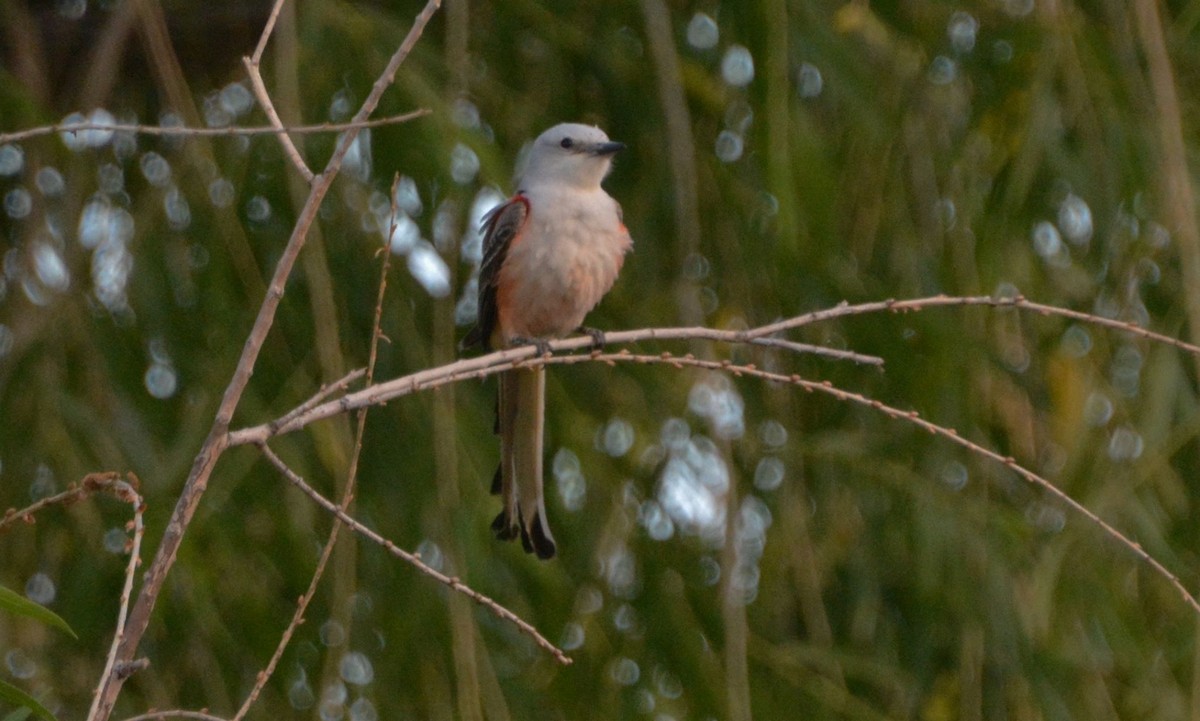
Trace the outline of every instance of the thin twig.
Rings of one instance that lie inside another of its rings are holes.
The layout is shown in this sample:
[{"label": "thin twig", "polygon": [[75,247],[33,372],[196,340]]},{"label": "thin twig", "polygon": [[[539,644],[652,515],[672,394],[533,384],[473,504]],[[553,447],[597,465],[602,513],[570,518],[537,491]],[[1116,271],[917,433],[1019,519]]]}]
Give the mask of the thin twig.
[{"label": "thin twig", "polygon": [[40,500],[21,510],[9,509],[0,517],[0,532],[7,530],[10,526],[19,521],[26,524],[33,524],[37,513],[50,506],[57,505],[67,506],[97,493],[107,493],[124,502],[132,503],[137,494],[137,484],[123,481],[120,473],[111,471],[91,473],[87,475],[77,484],[72,484],[67,490]]},{"label": "thin twig", "polygon": [[[366,376],[367,386],[374,382],[374,374],[378,353],[379,342],[383,335],[381,327],[383,308],[386,293],[388,276],[391,265],[390,239],[395,232],[399,212],[396,199],[401,176],[396,172],[390,189],[391,211],[391,223],[382,245],[377,251],[382,257],[376,306],[374,310]],[[355,452],[353,457],[355,464],[360,451],[365,414],[360,414]],[[353,477],[353,469],[350,476]]]},{"label": "thin twig", "polygon": [[[243,65],[246,69],[252,90],[260,105],[266,114],[272,126],[278,129],[283,129],[283,123],[276,110],[263,81],[258,64],[249,57],[243,57]],[[304,160],[290,136],[286,132],[280,131],[278,137],[285,153],[307,183],[312,184],[315,175]],[[284,0],[278,0],[272,18],[273,19]],[[265,43],[267,36],[265,31],[260,44]]]},{"label": "thin twig", "polygon": [[[130,662],[146,629],[164,581],[175,560],[183,538],[204,493],[216,462],[227,446],[228,426],[253,373],[259,353],[272,326],[289,277],[322,201],[341,167],[344,158],[359,131],[353,128],[344,133],[320,176],[311,185],[309,196],[299,213],[290,238],[278,261],[268,289],[221,402],[209,432],[196,457],[175,508],[163,534],[154,560],[146,573],[141,591],[131,613],[118,655],[118,663]],[[440,5],[440,0],[429,0],[352,120],[356,124],[367,119]],[[97,693],[102,697],[95,721],[107,721],[124,681],[124,678],[112,677]]]},{"label": "thin twig", "polygon": [[[1200,347],[1129,323],[1072,310],[1031,302],[1022,297],[998,298],[987,296],[963,297],[936,296],[904,301],[889,300],[855,305],[843,304],[752,329],[731,331],[699,327],[671,328],[653,328],[605,333],[606,342],[609,346],[653,340],[707,339],[730,343],[755,343],[781,332],[817,322],[879,312],[914,312],[936,307],[975,306],[1018,309],[1043,315],[1055,315],[1132,334],[1200,355]],[[470,378],[486,377],[533,357],[536,351],[532,346],[521,346],[424,370],[363,389],[332,401],[317,405],[302,413],[290,414],[287,422],[276,421],[231,432],[228,437],[230,446],[261,442],[275,435],[295,431],[313,422],[368,405],[374,405],[422,390]],[[548,341],[547,346],[553,351],[569,351],[590,347],[593,342],[588,336]],[[799,351],[802,344],[778,344]]]},{"label": "thin twig", "polygon": [[393,555],[409,563],[425,574],[454,590],[464,594],[479,604],[487,608],[498,617],[514,624],[519,630],[528,635],[541,647],[552,655],[561,665],[570,665],[573,661],[564,652],[552,644],[529,623],[491,598],[469,587],[458,578],[445,575],[424,563],[418,555],[404,550],[372,530],[364,526],[310,486],[272,451],[264,442],[257,445],[267,459],[293,484],[323,508],[349,526],[352,530],[384,548]]},{"label": "thin twig", "polygon": [[[127,474],[131,482],[116,481],[113,485],[118,487],[120,495],[133,507],[133,538],[129,546],[130,555],[120,598],[118,617],[113,638],[97,691],[104,685],[104,680],[112,676],[116,663],[118,650],[124,634],[136,571],[141,563],[140,549],[144,533],[143,518],[145,507],[142,497],[134,489],[140,485],[137,478],[131,472]],[[90,721],[96,718],[100,701],[100,693],[95,693],[87,718]]]},{"label": "thin twig", "polygon": [[853,351],[832,348],[797,342],[775,337],[753,338],[749,343],[756,345],[781,348],[798,353],[804,353],[828,357],[840,360],[847,360],[864,365],[883,366],[885,362],[883,358],[877,356],[861,354]]},{"label": "thin twig", "polygon": [[610,363],[625,362],[644,364],[664,364],[676,367],[687,366],[731,373],[736,376],[750,376],[769,381],[792,384],[811,392],[823,393],[833,397],[869,407],[895,419],[911,423],[933,434],[949,440],[975,453],[1006,466],[1030,483],[1037,486],[1102,529],[1104,533],[1132,552],[1138,559],[1146,563],[1159,575],[1170,583],[1193,610],[1200,614],[1200,601],[1188,591],[1178,577],[1142,548],[1140,544],[1130,539],[1085,506],[1041,476],[1023,467],[1012,456],[1004,456],[962,436],[955,430],[921,418],[917,411],[904,411],[859,393],[841,389],[826,381],[820,382],[803,379],[797,374],[784,374],[761,370],[751,365],[739,365],[726,361],[701,360],[690,356],[654,355],[639,355],[622,352],[606,354],[554,356],[538,358],[518,364],[522,366],[541,364],[569,365],[594,361]]},{"label": "thin twig", "polygon": [[[230,432],[224,439],[229,446],[243,445],[263,442],[275,436],[296,431],[314,422],[366,406],[383,404],[389,400],[430,388],[470,378],[481,378],[501,371],[532,357],[536,351],[533,347],[518,347],[425,370],[376,384],[333,400],[321,403],[300,414],[291,414],[287,422],[274,421]],[[554,351],[590,345],[591,339],[571,339],[551,341],[548,345]]]},{"label": "thin twig", "polygon": [[103,668],[88,716],[89,721],[96,717],[100,696],[99,692],[113,675],[117,664],[118,649],[124,635],[132,589],[137,569],[141,562],[140,549],[144,533],[143,517],[145,508],[143,499],[138,492],[140,481],[131,471],[124,474],[127,480],[122,480],[120,472],[98,472],[86,475],[79,484],[74,484],[64,492],[42,499],[19,511],[9,509],[0,520],[0,531],[17,521],[32,524],[37,513],[53,505],[68,505],[98,493],[104,493],[130,505],[133,510],[133,517],[130,523],[134,532],[133,538],[129,545],[130,558],[127,564],[113,640]]},{"label": "thin twig", "polygon": [[256,67],[259,65],[267,44],[272,34],[279,15],[283,6],[288,0],[276,0],[265,24],[259,40],[253,53],[250,59]]},{"label": "thin twig", "polygon": [[[242,59],[254,94],[267,116],[272,126],[278,129],[283,128],[283,124],[275,108],[261,76],[260,67],[262,55],[273,31],[281,10],[287,0],[276,0],[262,32],[258,43],[252,55]],[[280,131],[279,140],[285,152],[307,183],[312,184],[314,175],[299,152],[289,134]]]},{"label": "thin twig", "polygon": [[194,711],[179,709],[172,710],[152,711],[126,718],[124,721],[153,721],[158,719],[177,718],[193,719],[197,721],[227,721],[224,718],[200,711]]},{"label": "thin twig", "polygon": [[[797,375],[773,373],[724,361],[702,361],[689,356],[676,356],[666,353],[657,356],[622,353],[533,357],[536,351],[529,347],[519,347],[430,369],[364,389],[333,402],[322,404],[282,425],[265,424],[229,434],[229,444],[264,443],[271,432],[289,432],[314,421],[366,405],[378,404],[399,396],[469,378],[487,376],[512,367],[591,362],[665,363],[678,367],[689,366],[719,370],[797,385],[811,391],[817,391],[874,408],[894,418],[905,420],[966,447],[973,452],[1006,465],[1025,480],[1040,487],[1095,524],[1146,563],[1177,590],[1188,605],[1200,614],[1200,603],[1169,570],[1137,544],[1047,480],[1016,463],[1012,457],[1006,457],[959,436],[955,431],[919,418],[916,412],[905,412],[856,393],[835,388],[830,384],[804,380]],[[633,342],[639,340],[690,337],[712,337],[733,342],[745,342],[817,321],[876,312],[905,312],[945,306],[975,306],[1010,307],[1046,315],[1054,315],[1118,330],[1200,354],[1200,347],[1124,322],[1028,301],[1022,297],[1004,298],[939,296],[907,301],[886,301],[851,306],[846,304],[747,331],[725,332],[702,328],[650,329],[605,334],[609,343]],[[590,339],[573,338],[550,342],[551,350],[566,350],[588,346]]]},{"label": "thin twig", "polygon": [[[275,671],[295,631],[302,622],[335,547],[342,525],[340,519],[335,518],[308,587],[298,601],[291,621],[284,630],[274,653],[263,671],[258,674],[254,685],[232,721],[242,721]],[[372,382],[377,356],[378,341],[382,335],[381,328],[382,308],[384,300],[391,257],[388,245],[394,227],[385,237],[382,252],[381,274],[373,323],[368,363],[367,367],[353,372],[333,385],[344,387],[350,378],[365,376],[368,386]],[[339,507],[342,512],[347,512],[353,500],[368,408],[363,407],[358,413],[354,447],[350,458],[346,484]],[[391,196],[393,205],[392,217],[396,219],[395,198],[400,176],[397,172],[393,180]]]},{"label": "thin twig", "polygon": [[[230,446],[261,442],[274,436],[296,431],[313,422],[366,406],[384,403],[398,397],[470,378],[482,378],[506,370],[514,364],[533,358],[537,350],[532,346],[521,346],[424,370],[367,387],[334,400],[315,405],[300,413],[291,411],[286,416],[266,423],[230,432],[227,439]],[[767,340],[747,337],[748,331],[726,331],[697,327],[693,328],[656,328],[605,333],[606,343],[612,345],[651,340],[669,340],[702,338],[733,343]],[[577,350],[589,347],[595,342],[587,336],[547,341],[547,347],[553,351]],[[824,355],[843,357],[862,363],[873,364],[872,357],[840,351]],[[779,344],[778,346],[799,352],[809,352],[805,344]]]},{"label": "thin twig", "polygon": [[641,355],[622,352],[606,354],[554,356],[538,358],[518,364],[522,366],[542,364],[569,365],[594,361],[610,363],[625,362],[644,364],[664,364],[676,367],[686,366],[731,373],[736,376],[750,376],[770,381],[791,384],[812,392],[824,393],[833,397],[869,407],[895,419],[911,423],[933,434],[949,440],[975,453],[1006,466],[1030,483],[1037,486],[1102,529],[1104,533],[1132,552],[1138,559],[1146,563],[1159,575],[1170,583],[1193,610],[1200,614],[1200,601],[1188,591],[1178,577],[1142,548],[1141,544],[1131,540],[1095,513],[1044,478],[1020,465],[1013,457],[1002,455],[960,435],[954,430],[921,418],[917,411],[904,411],[859,393],[841,389],[826,381],[820,382],[803,379],[797,374],[784,374],[761,370],[751,365],[739,365],[726,361],[701,360],[690,356],[654,355]]},{"label": "thin twig", "polygon": [[1130,333],[1200,355],[1200,347],[1169,336],[1145,329],[1130,322],[1107,318],[1079,311],[1033,302],[1020,295],[1011,297],[971,296],[964,297],[940,295],[930,297],[899,301],[892,299],[854,305],[843,303],[831,308],[813,312],[746,331],[748,338],[762,337],[818,322],[840,318],[882,312],[915,312],[940,307],[985,306],[1000,308],[1015,308],[1046,315],[1063,317]]},{"label": "thin twig", "polygon": [[328,123],[281,127],[269,126],[240,127],[234,126],[205,128],[177,126],[160,126],[137,124],[112,124],[81,122],[64,123],[37,127],[9,133],[0,133],[0,145],[58,133],[73,133],[85,131],[101,131],[124,132],[155,136],[226,137],[288,133],[295,134],[335,133],[355,129],[371,128],[404,123],[430,114],[429,109],[419,109],[407,113],[377,119],[343,123]]},{"label": "thin twig", "polygon": [[274,422],[282,424],[288,422],[291,418],[302,413],[318,404],[334,393],[343,392],[353,383],[366,375],[366,368],[359,368],[352,371],[340,379],[331,383],[323,384],[313,395],[287,414]]}]

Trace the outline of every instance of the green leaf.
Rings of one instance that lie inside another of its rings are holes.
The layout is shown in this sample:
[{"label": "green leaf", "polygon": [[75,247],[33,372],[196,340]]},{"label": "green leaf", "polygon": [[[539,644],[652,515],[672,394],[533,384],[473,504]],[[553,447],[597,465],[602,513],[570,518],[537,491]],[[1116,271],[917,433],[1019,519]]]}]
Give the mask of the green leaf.
[{"label": "green leaf", "polygon": [[[1,680],[0,681],[0,700],[6,701],[21,707],[31,710],[45,721],[56,721],[54,715],[31,696]],[[24,718],[19,716],[21,709],[7,716],[5,720]]]},{"label": "green leaf", "polygon": [[3,586],[0,586],[0,610],[7,610],[16,614],[28,617],[58,628],[68,634],[75,639],[79,638],[66,622],[58,615],[41,605],[29,600],[17,593]]},{"label": "green leaf", "polygon": [[9,713],[0,720],[1,721],[24,721],[32,714],[32,710],[26,706],[22,706]]}]

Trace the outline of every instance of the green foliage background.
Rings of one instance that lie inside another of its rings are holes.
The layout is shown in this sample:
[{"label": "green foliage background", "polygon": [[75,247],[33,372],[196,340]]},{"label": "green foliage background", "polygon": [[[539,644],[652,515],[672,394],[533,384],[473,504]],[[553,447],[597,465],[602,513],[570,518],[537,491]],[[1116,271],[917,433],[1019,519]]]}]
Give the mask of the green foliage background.
[{"label": "green foliage background", "polygon": [[[521,145],[559,120],[591,121],[630,145],[608,181],[637,244],[616,287],[589,321],[605,329],[701,324],[734,329],[847,302],[946,294],[1011,294],[1136,322],[1187,340],[1200,302],[1194,210],[1168,189],[1194,168],[1198,5],[1143,1],[918,3],[449,0],[384,98],[377,117],[427,107],[427,118],[370,132],[371,171],[337,180],[290,284],[234,427],[273,419],[365,360],[378,275],[379,232],[364,225],[373,192],[387,193],[394,171],[413,179],[424,209],[413,219],[445,259],[455,291],[435,300],[396,258],[384,314],[380,379],[443,363],[456,356],[455,304],[473,269],[456,248],[481,187],[509,188]],[[570,648],[575,664],[562,669],[513,629],[371,546],[344,540],[307,618],[250,717],[423,718],[1200,719],[1195,616],[1172,589],[1095,528],[998,466],[876,412],[748,379],[734,381],[746,432],[722,439],[688,403],[706,375],[662,367],[588,366],[551,371],[547,453],[574,452],[587,482],[582,510],[565,509],[550,477],[550,513],[561,557],[545,564],[490,538],[493,386],[470,381],[371,411],[354,514],[387,537],[432,559]],[[19,507],[94,470],[136,471],[148,503],[147,562],[210,424],[305,190],[272,137],[173,140],[139,135],[136,154],[122,157],[111,145],[75,152],[54,135],[20,142],[22,170],[0,179],[0,195],[27,188],[32,210],[0,217],[0,508]],[[936,421],[1041,473],[1157,556],[1191,588],[1199,588],[1196,358],[1123,334],[1010,311],[944,309],[826,323],[794,338],[884,356],[886,371],[760,350],[674,343],[645,348],[711,355],[828,380]],[[309,579],[330,521],[245,447],[221,459],[140,648],[152,665],[125,685],[117,717],[157,708],[203,708],[229,717],[254,682]],[[195,126],[218,90],[238,80],[267,13],[264,3],[0,1],[0,129],[23,130],[97,107],[153,125],[168,111]],[[85,714],[115,621],[124,558],[105,549],[128,509],[96,498],[0,536],[0,583],[20,590],[38,573],[54,582],[53,607],[80,635],[78,644],[23,620],[0,616],[1,674],[68,719]],[[265,57],[265,78],[286,122],[336,120],[338,97],[357,107],[421,4],[311,0],[287,9]],[[648,532],[662,475],[663,437],[681,429],[726,464],[732,489],[718,498],[731,522],[724,545],[682,532],[657,541]],[[124,170],[124,189],[109,196],[134,217],[127,309],[115,313],[96,300],[92,251],[78,243],[79,218],[108,163]],[[344,482],[353,427],[340,417],[273,444],[305,478],[333,496]],[[149,150],[165,157],[191,219],[175,228],[139,164]],[[735,45],[753,57],[754,80],[742,88],[724,81],[721,64]],[[56,291],[36,269],[40,245],[61,257],[71,282]],[[178,387],[164,399],[148,393],[146,373],[157,364],[173,371]],[[450,176],[456,147],[472,150],[481,169],[466,183]],[[708,49],[688,41],[698,13],[714,19],[720,38]],[[313,167],[322,166],[335,137],[318,134],[298,143]],[[61,195],[39,193],[34,174],[51,166],[66,180]],[[372,668],[368,684],[342,681],[348,654]],[[629,452],[606,454],[603,433],[633,430]],[[235,201],[223,208],[209,200],[215,178],[231,182]],[[763,458],[785,468],[781,487],[763,490]],[[740,158],[717,157],[723,131],[744,141]],[[763,535],[738,535],[738,519],[770,519]],[[1171,76],[1153,63],[1155,37],[1165,39]],[[1071,241],[1067,229],[1086,209],[1091,233]],[[1183,155],[1171,151],[1172,123],[1182,123]],[[251,218],[253,197],[269,202],[269,218]],[[257,108],[236,122],[264,124]]]}]

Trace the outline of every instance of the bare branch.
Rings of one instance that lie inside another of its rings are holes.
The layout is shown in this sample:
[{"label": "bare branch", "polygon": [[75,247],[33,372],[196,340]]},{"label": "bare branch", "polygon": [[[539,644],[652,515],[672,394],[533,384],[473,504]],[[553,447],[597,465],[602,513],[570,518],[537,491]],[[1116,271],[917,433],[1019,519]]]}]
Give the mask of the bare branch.
[{"label": "bare branch", "polygon": [[[270,97],[260,73],[261,58],[286,0],[276,0],[252,56],[242,58],[254,94],[273,127],[282,128],[283,124]],[[280,132],[279,139],[285,153],[296,167],[307,183],[312,184],[314,175],[303,159],[290,136],[284,132]]]},{"label": "bare branch", "polygon": [[136,571],[141,563],[140,549],[144,533],[143,515],[145,508],[143,500],[134,488],[141,485],[132,473],[128,473],[131,483],[126,484],[122,481],[113,482],[123,486],[120,490],[121,496],[133,506],[133,518],[132,522],[134,534],[129,546],[130,555],[120,598],[118,617],[111,646],[93,698],[87,719],[91,721],[96,718],[100,701],[100,692],[107,680],[115,671],[118,650],[124,634]]},{"label": "bare branch", "polygon": [[123,721],[153,721],[161,719],[177,718],[192,719],[198,721],[227,721],[224,718],[200,711],[194,711],[178,709],[172,710],[152,711],[127,718]]},{"label": "bare branch", "polygon": [[[208,434],[194,461],[171,518],[162,537],[155,558],[146,574],[141,591],[132,611],[117,656],[118,664],[131,660],[144,633],[166,576],[173,565],[180,545],[206,488],[216,462],[227,446],[227,428],[251,376],[285,290],[287,280],[303,246],[318,210],[358,132],[355,127],[344,134],[322,173],[312,182],[308,198],[299,213],[289,241],[278,261],[266,294]],[[440,5],[440,0],[429,0],[353,119],[356,123],[365,120],[376,107],[381,97]],[[107,721],[125,679],[114,676],[97,692],[101,699],[93,721]]]},{"label": "bare branch", "polygon": [[790,375],[764,371],[751,366],[738,365],[725,361],[700,360],[690,356],[677,357],[666,354],[656,356],[617,353],[586,356],[561,356],[545,357],[528,361],[519,365],[552,364],[568,365],[593,361],[612,363],[627,362],[642,364],[663,364],[679,367],[687,366],[731,373],[736,376],[747,376],[798,386],[810,392],[818,392],[846,401],[869,407],[892,418],[913,424],[933,434],[951,441],[974,453],[1004,465],[1028,482],[1040,488],[1100,528],[1108,536],[1127,549],[1175,588],[1185,603],[1200,615],[1200,600],[1191,594],[1175,574],[1170,571],[1136,542],[1127,537],[1106,521],[1046,479],[1021,465],[1012,456],[1004,456],[960,435],[954,430],[921,418],[916,411],[904,411],[858,393],[837,388],[828,381],[819,382],[804,379],[795,374]]},{"label": "bare branch", "polygon": [[[961,297],[936,296],[903,301],[890,300],[856,305],[843,304],[748,330],[730,331],[699,327],[673,328],[653,328],[605,333],[606,342],[609,346],[655,340],[706,339],[729,343],[766,343],[798,352],[810,350],[808,346],[768,337],[773,334],[821,321],[880,312],[914,312],[936,307],[983,306],[1018,309],[1045,315],[1059,316],[1125,332],[1200,355],[1200,347],[1128,323],[1077,311],[1031,302],[1022,297],[998,298],[987,296]],[[469,378],[483,378],[533,358],[536,351],[532,346],[523,346],[424,370],[366,388],[333,401],[311,406],[306,412],[288,414],[287,418],[231,432],[227,438],[230,445],[262,442],[275,435],[295,431],[310,423],[368,405],[373,405],[416,392]],[[547,346],[554,351],[576,350],[592,346],[592,341],[587,336],[548,341]],[[873,363],[872,357],[853,354],[849,359],[864,363]],[[824,349],[826,355],[846,352],[830,349]]]},{"label": "bare branch", "polygon": [[160,126],[136,124],[64,123],[37,127],[9,133],[0,133],[0,145],[58,133],[73,133],[92,130],[133,133],[156,136],[215,137],[226,137],[288,133],[297,134],[333,133],[351,130],[399,124],[429,115],[429,109],[419,109],[404,114],[371,120],[343,123],[328,123],[281,127],[271,126],[239,127],[235,126],[203,128],[178,126]]},{"label": "bare branch", "polygon": [[6,530],[17,521],[28,524],[33,524],[35,515],[49,506],[58,505],[66,506],[98,493],[108,493],[123,502],[140,505],[141,499],[137,492],[136,476],[129,475],[130,482],[121,480],[121,473],[111,471],[91,473],[85,476],[79,484],[73,484],[65,491],[42,499],[21,510],[8,509],[0,519],[0,533]]},{"label": "bare branch", "polygon": [[[248,57],[243,57],[243,64],[246,70],[254,94],[267,116],[272,126],[282,130],[283,124],[270,98],[259,70],[259,65]],[[278,137],[285,153],[307,183],[312,183],[315,176],[306,163],[289,135],[281,130]],[[276,5],[272,20],[284,1],[280,0]],[[266,35],[262,37],[265,42]]]},{"label": "bare branch", "polygon": [[1126,332],[1200,355],[1200,347],[1138,326],[1131,322],[1106,318],[1092,314],[1028,301],[1024,296],[1003,297],[983,296],[961,297],[940,295],[930,297],[900,301],[893,299],[855,305],[843,303],[831,308],[817,311],[767,325],[746,332],[749,338],[756,338],[832,319],[882,312],[897,313],[923,311],[931,308],[965,306],[988,306],[998,308],[1015,308],[1045,315],[1063,317]]},{"label": "bare branch", "polygon": [[286,423],[293,417],[302,413],[318,404],[332,394],[344,392],[352,384],[366,375],[367,368],[360,368],[352,371],[342,378],[331,383],[323,384],[315,394],[284,416],[277,420],[278,423]]},{"label": "bare branch", "polygon": [[269,39],[272,34],[279,15],[283,6],[287,0],[276,0],[270,13],[255,49],[250,59],[255,66],[259,65]]},{"label": "bare branch", "polygon": [[133,515],[128,527],[133,530],[133,537],[128,546],[130,556],[127,564],[113,640],[93,698],[93,702],[87,718],[95,719],[101,690],[119,667],[116,657],[119,645],[123,638],[136,570],[141,564],[140,549],[144,534],[144,501],[138,490],[141,484],[138,478],[131,472],[124,473],[126,480],[122,480],[122,474],[115,472],[99,472],[86,475],[79,484],[74,484],[64,492],[42,499],[19,511],[9,509],[0,520],[0,531],[17,521],[32,524],[37,513],[53,505],[66,506],[98,493],[108,494],[132,507]]},{"label": "bare branch", "polygon": [[530,624],[491,598],[471,588],[455,577],[447,576],[424,563],[418,555],[404,550],[359,522],[310,486],[284,463],[264,442],[257,445],[268,460],[293,484],[324,509],[349,526],[352,530],[379,545],[393,555],[409,563],[425,574],[454,590],[464,594],[477,603],[487,608],[498,617],[514,624],[519,630],[528,635],[541,647],[552,655],[562,665],[570,665],[573,661],[564,652],[552,644]]},{"label": "bare branch", "polygon": [[[241,721],[254,703],[274,672],[295,631],[302,622],[335,547],[342,525],[340,519],[335,519],[308,587],[299,600],[291,621],[285,629],[274,653],[265,668],[257,675],[256,682],[232,721]],[[333,385],[344,387],[349,381],[365,375],[368,386],[373,380],[379,340],[382,336],[381,321],[391,257],[388,244],[394,230],[394,226],[385,237],[382,254],[379,288],[373,322],[368,364],[366,369],[354,371]],[[361,408],[358,414],[354,448],[350,458],[346,483],[339,509],[347,513],[353,500],[367,412],[368,408]],[[399,178],[398,172],[394,177],[391,190],[393,208],[392,217],[396,217],[395,199]]]},{"label": "bare branch", "polygon": [[848,360],[864,365],[884,366],[884,359],[877,356],[865,355],[852,351],[832,348],[771,337],[750,339],[750,344],[768,347],[776,347],[799,353],[805,353],[823,356],[841,360]]},{"label": "bare branch", "polygon": [[[739,365],[726,361],[712,361],[665,353],[658,355],[636,355],[624,352],[534,357],[536,350],[529,346],[514,348],[425,370],[360,390],[337,400],[311,406],[307,412],[290,415],[289,422],[264,424],[230,433],[227,439],[230,446],[248,443],[264,444],[273,434],[293,431],[317,420],[412,393],[469,378],[485,377],[511,368],[601,362],[612,364],[619,362],[654,363],[702,368],[786,383],[870,407],[896,419],[903,420],[967,448],[971,452],[1007,466],[1032,485],[1036,485],[1097,526],[1169,582],[1193,610],[1200,614],[1200,603],[1173,573],[1135,542],[1047,480],[1017,463],[1014,458],[1002,455],[958,435],[956,431],[920,418],[915,411],[903,411],[857,393],[842,390],[827,382],[815,382],[793,375],[763,371],[752,365]],[[752,342],[774,333],[823,320],[884,311],[904,312],[951,306],[985,306],[1015,309],[1063,317],[1125,332],[1200,355],[1200,347],[1125,322],[1028,301],[1021,297],[1008,298],[939,296],[905,301],[886,301],[851,306],[846,304],[747,331],[719,331],[703,328],[655,328],[605,334],[609,344],[655,339],[708,338],[730,342]],[[590,337],[550,341],[551,350],[579,349],[590,345]],[[783,343],[779,346],[795,350],[800,344]]]}]

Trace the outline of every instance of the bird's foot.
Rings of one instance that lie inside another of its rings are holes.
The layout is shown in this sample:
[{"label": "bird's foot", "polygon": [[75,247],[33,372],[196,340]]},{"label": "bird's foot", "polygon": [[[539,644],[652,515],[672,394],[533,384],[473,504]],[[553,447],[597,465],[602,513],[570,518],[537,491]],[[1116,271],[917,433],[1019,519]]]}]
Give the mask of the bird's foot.
[{"label": "bird's foot", "polygon": [[589,336],[592,341],[591,350],[596,351],[602,350],[606,344],[606,336],[604,331],[594,328],[586,326],[580,326],[578,331]]},{"label": "bird's foot", "polygon": [[547,340],[539,338],[529,338],[518,336],[510,340],[510,347],[516,347],[526,345],[531,345],[535,347],[537,357],[542,357],[551,354],[550,344]]}]

